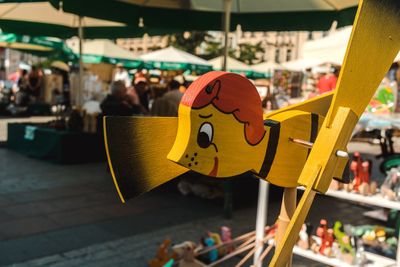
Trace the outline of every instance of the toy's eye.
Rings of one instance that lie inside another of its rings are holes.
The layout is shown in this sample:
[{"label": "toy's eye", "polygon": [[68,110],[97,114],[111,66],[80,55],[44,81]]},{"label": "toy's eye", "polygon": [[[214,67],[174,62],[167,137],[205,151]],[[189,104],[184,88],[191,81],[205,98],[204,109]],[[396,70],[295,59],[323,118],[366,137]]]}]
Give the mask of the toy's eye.
[{"label": "toy's eye", "polygon": [[213,136],[213,127],[211,123],[206,122],[201,125],[201,126],[198,133],[197,140],[198,145],[202,148],[206,148],[210,146],[212,142]]}]

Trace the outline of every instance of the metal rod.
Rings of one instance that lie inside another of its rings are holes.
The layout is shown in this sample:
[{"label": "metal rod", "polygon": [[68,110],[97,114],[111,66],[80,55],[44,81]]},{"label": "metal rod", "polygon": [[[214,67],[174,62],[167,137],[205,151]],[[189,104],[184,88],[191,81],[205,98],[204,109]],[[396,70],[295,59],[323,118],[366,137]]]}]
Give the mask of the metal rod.
[{"label": "metal rod", "polygon": [[297,144],[304,146],[308,148],[312,148],[312,147],[314,143],[300,139],[294,138],[289,138],[289,140]]},{"label": "metal rod", "polygon": [[223,58],[222,70],[225,71],[227,70],[227,65],[228,51],[229,41],[230,21],[231,12],[232,0],[224,0],[225,11],[224,16],[224,48],[223,53],[224,51]]},{"label": "metal rod", "polygon": [[255,243],[257,244],[253,259],[253,263],[255,267],[262,267],[262,260],[259,258],[263,251],[263,241],[265,232],[265,228],[267,216],[268,206],[268,193],[269,185],[266,181],[259,179],[259,184],[258,203],[257,207],[256,230],[256,238]]}]

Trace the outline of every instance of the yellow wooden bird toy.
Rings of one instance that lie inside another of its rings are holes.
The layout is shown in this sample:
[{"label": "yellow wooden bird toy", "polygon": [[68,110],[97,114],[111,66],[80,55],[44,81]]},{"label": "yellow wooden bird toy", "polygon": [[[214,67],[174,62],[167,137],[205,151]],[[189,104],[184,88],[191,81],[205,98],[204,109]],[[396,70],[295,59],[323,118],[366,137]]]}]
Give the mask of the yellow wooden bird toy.
[{"label": "yellow wooden bird toy", "polygon": [[105,144],[110,168],[119,196],[123,202],[148,191],[176,177],[190,169],[208,176],[220,178],[236,175],[249,171],[273,184],[287,188],[293,188],[301,185],[307,187],[277,248],[269,266],[284,266],[289,258],[299,232],[311,206],[316,192],[325,193],[333,177],[340,179],[347,162],[346,146],[357,122],[400,49],[400,0],[361,0],[359,6],[336,91],[265,115],[262,111],[260,98],[254,85],[244,77],[231,73],[218,71],[206,73],[191,84],[180,103],[178,118],[152,117],[104,117]]}]

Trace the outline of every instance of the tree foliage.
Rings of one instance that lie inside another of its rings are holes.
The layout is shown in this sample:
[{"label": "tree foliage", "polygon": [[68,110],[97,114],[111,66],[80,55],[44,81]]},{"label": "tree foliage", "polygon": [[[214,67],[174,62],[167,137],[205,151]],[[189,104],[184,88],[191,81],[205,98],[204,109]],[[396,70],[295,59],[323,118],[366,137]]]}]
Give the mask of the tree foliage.
[{"label": "tree foliage", "polygon": [[[223,43],[214,40],[211,35],[207,32],[199,31],[194,31],[192,32],[178,33],[170,35],[168,39],[168,44],[187,52],[192,54],[196,54],[197,47],[203,47],[205,52],[201,56],[207,59],[211,59],[223,55]],[[261,42],[254,45],[249,43],[240,44],[237,50],[229,48],[228,52],[229,56],[238,59],[238,60],[250,65],[256,62],[262,61],[262,55],[265,51],[263,47]]]},{"label": "tree foliage", "polygon": [[256,43],[258,44],[253,45],[248,43],[244,43],[239,45],[239,56],[237,59],[249,65],[251,65],[257,61],[261,61],[263,56],[259,56],[264,53],[265,53],[265,49],[262,46],[261,42]]},{"label": "tree foliage", "polygon": [[168,44],[182,50],[192,54],[196,54],[196,49],[211,35],[206,32],[200,31],[191,31],[193,32],[178,33],[170,35],[168,39]]}]

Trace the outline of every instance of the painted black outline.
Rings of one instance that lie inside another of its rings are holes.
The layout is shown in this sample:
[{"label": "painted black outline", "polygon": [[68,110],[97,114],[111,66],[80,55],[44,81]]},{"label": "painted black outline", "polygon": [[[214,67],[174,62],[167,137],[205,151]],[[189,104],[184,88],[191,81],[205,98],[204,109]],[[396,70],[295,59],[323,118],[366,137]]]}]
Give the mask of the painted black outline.
[{"label": "painted black outline", "polygon": [[213,116],[213,114],[205,115],[203,115],[199,114],[199,117],[205,119],[209,118]]}]

